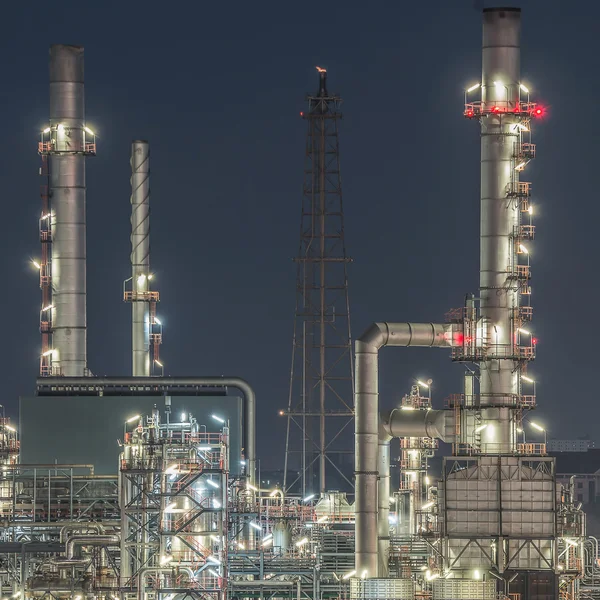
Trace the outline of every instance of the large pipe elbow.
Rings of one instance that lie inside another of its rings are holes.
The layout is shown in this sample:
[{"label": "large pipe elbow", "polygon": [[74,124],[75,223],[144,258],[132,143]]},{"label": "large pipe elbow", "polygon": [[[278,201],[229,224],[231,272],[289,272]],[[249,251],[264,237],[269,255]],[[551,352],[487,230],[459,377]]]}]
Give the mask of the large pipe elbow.
[{"label": "large pipe elbow", "polygon": [[77,535],[69,538],[66,543],[66,555],[69,560],[74,558],[74,551],[77,546],[83,546],[87,545],[102,546],[108,545],[113,546],[119,545],[120,541],[120,536],[115,534],[116,535]]},{"label": "large pipe elbow", "polygon": [[104,533],[105,531],[103,524],[94,522],[85,523],[79,522],[70,523],[63,526],[60,531],[60,536],[59,538],[61,543],[65,543],[69,536],[70,532],[78,532],[81,534],[88,531],[94,531],[98,534]]},{"label": "large pipe elbow", "polygon": [[[356,570],[361,573],[365,572],[368,577],[377,576],[378,571],[385,572],[383,568],[378,568],[378,482],[380,471],[378,467],[378,455],[385,451],[391,432],[380,428],[378,393],[378,355],[380,348],[385,346],[408,347],[451,347],[453,342],[453,329],[451,324],[375,322],[355,342],[355,369],[356,377],[355,400],[355,453],[356,499],[355,504],[356,526]],[[438,432],[434,426],[437,422],[433,422],[425,429]],[[384,548],[386,535],[384,531],[380,537]]]},{"label": "large pipe elbow", "polygon": [[357,353],[376,352],[383,346],[395,346],[408,347],[412,346],[429,347],[452,346],[452,325],[448,324],[424,323],[409,323],[375,322],[355,341],[355,349]]}]

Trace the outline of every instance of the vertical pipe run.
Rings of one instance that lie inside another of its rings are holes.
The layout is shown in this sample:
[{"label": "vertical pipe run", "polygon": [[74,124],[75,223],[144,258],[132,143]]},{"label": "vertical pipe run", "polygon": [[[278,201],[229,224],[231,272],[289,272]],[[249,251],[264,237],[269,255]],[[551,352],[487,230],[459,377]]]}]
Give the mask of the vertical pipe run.
[{"label": "vertical pipe run", "polygon": [[[519,202],[510,196],[518,179],[518,175],[513,166],[513,153],[520,134],[517,125],[522,118],[514,112],[519,110],[520,58],[520,8],[491,8],[483,10],[482,85],[482,102],[486,112],[481,118],[481,226],[480,249],[480,299],[481,317],[489,323],[491,354],[496,357],[480,362],[480,396],[482,406],[487,406],[482,412],[482,420],[488,425],[481,433],[481,452],[488,454],[510,453],[514,450],[515,436],[514,409],[518,392],[518,365],[511,357],[513,329],[511,317],[514,309],[519,306],[519,292],[515,285],[507,279],[509,269],[515,262],[515,235],[519,222]],[[494,114],[492,106],[498,106],[500,110]]]},{"label": "vertical pipe run", "polygon": [[427,323],[423,324],[405,323],[374,323],[364,334],[355,341],[356,386],[355,391],[355,458],[356,462],[355,481],[355,533],[356,539],[355,568],[360,577],[377,577],[379,569],[378,560],[378,533],[379,529],[378,516],[379,436],[378,351],[385,346],[451,347],[453,342],[451,325]]},{"label": "vertical pipe run", "polygon": [[147,294],[149,290],[150,249],[149,236],[150,227],[149,225],[150,209],[149,205],[150,191],[149,145],[147,141],[137,140],[132,143],[131,158],[130,162],[132,171],[131,180],[131,248],[132,288],[134,292],[132,300],[132,376],[137,377],[146,377],[150,375],[150,338],[149,305]]},{"label": "vertical pipe run", "polygon": [[53,45],[50,49],[49,73],[50,77],[50,126],[54,143],[50,158],[50,191],[53,209],[52,218],[53,242],[52,248],[53,318],[53,358],[54,374],[79,377],[87,375],[86,322],[86,208],[84,106],[84,48],[79,46]]},{"label": "vertical pipe run", "polygon": [[378,489],[378,577],[388,577],[389,546],[390,542],[389,529],[390,479],[390,445],[391,437],[383,431],[380,431],[378,446],[378,470],[379,474]]}]

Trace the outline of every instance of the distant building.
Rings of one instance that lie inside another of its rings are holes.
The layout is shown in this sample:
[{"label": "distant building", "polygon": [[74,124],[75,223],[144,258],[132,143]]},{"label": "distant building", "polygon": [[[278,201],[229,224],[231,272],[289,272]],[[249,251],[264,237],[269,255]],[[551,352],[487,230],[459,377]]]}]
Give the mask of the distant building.
[{"label": "distant building", "polygon": [[600,503],[600,449],[591,448],[587,448],[583,451],[578,452],[572,451],[552,452],[556,459],[556,464],[557,482],[568,488],[572,477],[574,484],[574,500],[587,504],[591,504]]},{"label": "distant building", "polygon": [[550,452],[585,452],[589,449],[594,448],[595,445],[593,441],[588,439],[563,439],[565,440],[557,439],[549,439],[547,442],[547,450]]}]

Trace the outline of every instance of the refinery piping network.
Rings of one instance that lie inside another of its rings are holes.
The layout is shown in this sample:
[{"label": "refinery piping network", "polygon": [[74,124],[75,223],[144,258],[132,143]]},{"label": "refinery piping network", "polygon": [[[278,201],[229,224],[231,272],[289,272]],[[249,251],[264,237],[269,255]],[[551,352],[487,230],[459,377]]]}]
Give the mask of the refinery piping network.
[{"label": "refinery piping network", "polygon": [[[264,488],[257,475],[256,412],[262,409],[250,384],[237,376],[165,378],[159,350],[163,338],[150,264],[150,143],[134,140],[131,158],[131,275],[123,284],[123,299],[132,304],[132,377],[95,378],[88,369],[86,327],[85,163],[96,154],[96,138],[84,120],[84,48],[57,44],[50,48],[50,119],[39,140],[42,211],[40,217],[41,258],[36,260],[42,293],[40,316],[41,348],[37,398],[67,403],[150,398],[149,411],[126,418],[118,444],[114,442],[114,474],[98,473],[98,464],[56,463],[50,453],[44,461],[23,462],[29,450],[7,417],[0,420],[1,471],[0,584],[3,598],[53,598],[64,600],[162,600],[248,598],[385,600],[600,599],[599,541],[586,535],[585,516],[571,489],[557,484],[555,462],[542,443],[526,443],[520,435],[525,417],[536,406],[535,383],[526,371],[537,350],[529,326],[532,320],[530,247],[535,237],[532,184],[523,178],[536,154],[531,132],[545,113],[520,78],[520,8],[483,9],[482,76],[465,91],[465,125],[481,127],[480,270],[479,289],[437,323],[375,322],[354,341],[354,370],[355,480],[354,502],[344,492],[326,490],[325,385],[321,381],[320,448],[316,455],[320,493],[304,495],[284,486]],[[433,409],[428,382],[417,382],[392,412],[379,410],[378,352],[389,347],[440,347],[465,368],[463,391],[448,398],[444,409]],[[325,69],[319,68],[319,89],[311,99],[312,132],[324,131],[339,98],[327,94]],[[192,414],[176,415],[170,406],[180,396],[193,397],[209,411],[202,422]],[[440,441],[452,444],[438,479],[428,469]],[[390,479],[391,442],[398,437],[400,485],[394,490]],[[223,417],[218,403],[232,393],[240,395],[234,418]],[[21,424],[30,418],[33,404],[21,404]]]}]

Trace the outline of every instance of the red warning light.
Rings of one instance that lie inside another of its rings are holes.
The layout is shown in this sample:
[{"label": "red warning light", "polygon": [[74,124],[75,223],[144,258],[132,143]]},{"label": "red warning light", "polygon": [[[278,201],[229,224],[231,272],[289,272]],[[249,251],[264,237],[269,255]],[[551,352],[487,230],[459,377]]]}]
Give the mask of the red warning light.
[{"label": "red warning light", "polygon": [[499,108],[498,106],[494,106],[493,108],[492,106],[492,112],[497,113],[499,112]]},{"label": "red warning light", "polygon": [[538,341],[538,339],[536,338],[532,338],[532,343],[533,345],[537,345]]},{"label": "red warning light", "polygon": [[534,112],[535,116],[539,117],[543,115],[544,113],[543,109],[539,107],[537,108],[536,108]]},{"label": "red warning light", "polygon": [[304,115],[304,113],[302,112],[300,112],[300,116],[303,117]]},{"label": "red warning light", "polygon": [[470,118],[474,116],[474,112],[470,110],[466,112],[466,116]]}]

